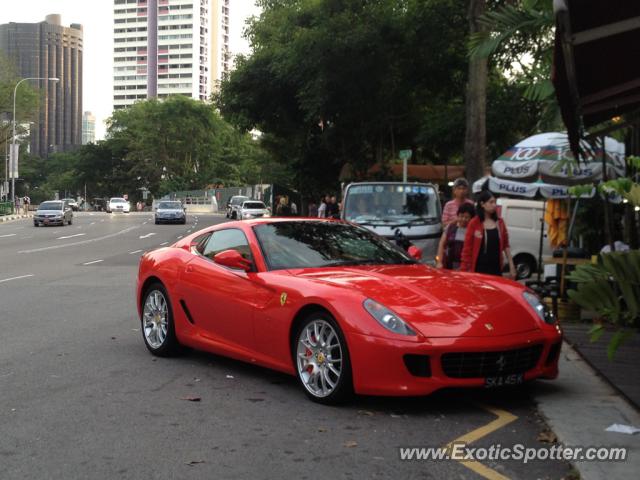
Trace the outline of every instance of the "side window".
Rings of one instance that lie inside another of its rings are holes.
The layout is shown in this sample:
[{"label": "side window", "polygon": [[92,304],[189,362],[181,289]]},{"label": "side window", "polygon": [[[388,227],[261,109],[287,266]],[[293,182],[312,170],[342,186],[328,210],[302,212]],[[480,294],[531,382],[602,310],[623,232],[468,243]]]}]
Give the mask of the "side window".
[{"label": "side window", "polygon": [[232,249],[237,251],[246,259],[253,261],[249,244],[245,235],[241,230],[232,228],[217,231],[210,237],[204,246],[202,253],[205,256],[213,260],[213,257],[217,254],[223,251]]}]

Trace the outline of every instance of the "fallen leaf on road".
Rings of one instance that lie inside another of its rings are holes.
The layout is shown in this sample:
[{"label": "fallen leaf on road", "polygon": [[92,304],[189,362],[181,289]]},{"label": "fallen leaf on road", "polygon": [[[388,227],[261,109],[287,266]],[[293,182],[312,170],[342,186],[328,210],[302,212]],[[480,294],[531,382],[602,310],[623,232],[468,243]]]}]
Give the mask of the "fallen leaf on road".
[{"label": "fallen leaf on road", "polygon": [[537,438],[538,441],[545,443],[557,443],[557,436],[553,432],[549,430],[545,430],[545,431],[540,432]]},{"label": "fallen leaf on road", "polygon": [[327,428],[321,427],[319,427],[318,430],[318,432],[327,432]]},{"label": "fallen leaf on road", "polygon": [[344,447],[349,448],[357,447],[358,445],[357,441],[351,440],[344,443]]},{"label": "fallen leaf on road", "polygon": [[197,396],[186,396],[181,398],[183,400],[194,402],[199,402],[201,401],[201,397]]},{"label": "fallen leaf on road", "polygon": [[194,465],[205,463],[205,461],[201,460],[192,460],[194,461],[186,462],[185,463],[186,465],[191,466],[196,466]]},{"label": "fallen leaf on road", "polygon": [[374,413],[370,411],[364,410],[358,410],[358,415],[369,416],[374,416]]},{"label": "fallen leaf on road", "polygon": [[264,401],[264,398],[247,398],[248,401],[253,402],[260,402]]}]

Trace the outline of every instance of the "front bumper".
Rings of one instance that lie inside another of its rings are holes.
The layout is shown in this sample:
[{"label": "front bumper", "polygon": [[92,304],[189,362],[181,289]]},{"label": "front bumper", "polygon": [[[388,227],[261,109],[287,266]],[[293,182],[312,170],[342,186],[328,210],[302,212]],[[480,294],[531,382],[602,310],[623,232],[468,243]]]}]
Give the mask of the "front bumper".
[{"label": "front bumper", "polygon": [[47,225],[57,226],[64,225],[64,218],[40,218],[34,217],[33,221],[35,226],[36,225],[44,225],[49,226]]},{"label": "front bumper", "polygon": [[[347,337],[352,367],[355,392],[360,394],[398,396],[426,395],[443,388],[476,387],[484,388],[485,378],[455,378],[445,375],[442,366],[442,355],[449,353],[464,352],[493,352],[513,350],[538,345],[543,346],[534,367],[523,372],[525,381],[540,378],[552,379],[557,377],[559,352],[562,335],[554,329],[546,328],[542,330],[491,338],[431,338],[420,343],[376,337],[352,332]],[[405,355],[428,356],[430,375],[426,376],[417,376],[411,373],[405,362]]]},{"label": "front bumper", "polygon": [[160,223],[184,223],[186,218],[185,216],[170,216],[172,217],[166,216],[156,216],[155,218],[155,222]]}]

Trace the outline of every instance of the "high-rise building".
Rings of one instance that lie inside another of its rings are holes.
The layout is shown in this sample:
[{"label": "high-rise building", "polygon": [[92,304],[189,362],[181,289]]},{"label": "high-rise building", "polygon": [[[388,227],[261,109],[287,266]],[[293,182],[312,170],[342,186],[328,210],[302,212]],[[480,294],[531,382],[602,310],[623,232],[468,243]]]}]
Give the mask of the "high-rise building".
[{"label": "high-rise building", "polygon": [[138,100],[154,97],[162,98],[174,94],[185,95],[197,99],[206,100],[211,92],[211,3],[217,0],[114,0],[114,109],[129,106]]},{"label": "high-rise building", "polygon": [[96,120],[94,116],[91,111],[85,111],[82,118],[82,144],[85,145],[89,143],[95,143],[95,126]]},{"label": "high-rise building", "polygon": [[212,90],[217,90],[221,81],[229,72],[231,60],[231,54],[229,48],[230,29],[229,18],[229,6],[230,0],[211,0],[211,53],[211,66],[210,70],[211,74]]},{"label": "high-rise building", "polygon": [[49,153],[70,150],[81,144],[82,122],[83,29],[81,25],[72,23],[70,27],[61,26],[61,16],[53,14],[46,17],[45,21],[38,23],[11,23],[0,25],[0,48],[8,58],[15,63],[18,75],[22,78],[32,77],[59,78],[58,82],[42,80],[30,82],[31,86],[37,89],[42,93],[30,140],[30,152],[46,158]]}]

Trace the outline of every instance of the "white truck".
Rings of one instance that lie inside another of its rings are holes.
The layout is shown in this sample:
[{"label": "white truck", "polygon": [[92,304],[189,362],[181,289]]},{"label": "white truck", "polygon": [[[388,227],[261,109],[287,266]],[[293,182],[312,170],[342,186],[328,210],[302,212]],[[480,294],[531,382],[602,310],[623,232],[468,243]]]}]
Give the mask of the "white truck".
[{"label": "white truck", "polygon": [[426,183],[396,182],[360,182],[350,184],[345,188],[341,215],[342,219],[364,226],[379,235],[393,241],[397,230],[422,251],[422,262],[433,263],[437,250],[438,243],[442,233],[441,214],[441,207],[437,189],[434,185]]}]

